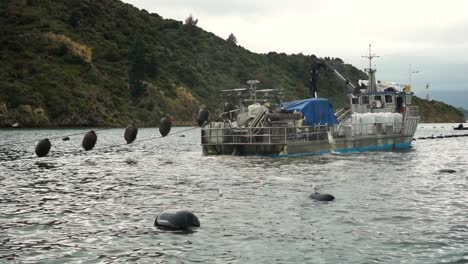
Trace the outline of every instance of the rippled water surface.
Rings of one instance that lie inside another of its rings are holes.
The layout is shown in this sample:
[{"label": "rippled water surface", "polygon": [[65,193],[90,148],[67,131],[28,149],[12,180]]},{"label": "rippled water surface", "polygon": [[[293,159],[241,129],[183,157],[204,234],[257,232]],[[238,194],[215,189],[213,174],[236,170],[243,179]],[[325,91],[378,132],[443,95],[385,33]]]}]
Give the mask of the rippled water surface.
[{"label": "rippled water surface", "polygon": [[[395,152],[377,152],[340,155],[336,154],[289,158],[242,157],[234,156],[202,156],[200,147],[199,130],[195,129],[164,138],[123,146],[123,129],[99,130],[97,148],[85,153],[80,147],[82,136],[72,136],[70,141],[52,140],[52,149],[47,157],[39,158],[34,155],[35,142],[11,145],[5,143],[34,140],[83,132],[87,130],[0,130],[0,262],[19,263],[108,263],[112,262],[167,263],[462,263],[468,263],[468,137],[416,140],[411,150]],[[201,227],[192,233],[161,231],[153,226],[156,215],[167,208],[188,208],[200,218]],[[421,124],[415,137],[455,133],[451,129],[452,124]],[[313,184],[320,186],[320,192],[333,194],[337,200],[327,203],[309,200]],[[157,128],[139,130],[138,140],[158,136]],[[440,173],[439,169],[454,169],[456,173]],[[173,128],[174,133],[188,128]]]}]

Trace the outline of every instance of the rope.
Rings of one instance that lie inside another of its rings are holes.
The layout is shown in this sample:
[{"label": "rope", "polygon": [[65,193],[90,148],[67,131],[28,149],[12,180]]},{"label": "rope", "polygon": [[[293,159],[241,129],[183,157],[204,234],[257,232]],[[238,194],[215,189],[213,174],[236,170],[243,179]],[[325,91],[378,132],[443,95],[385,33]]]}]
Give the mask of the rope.
[{"label": "rope", "polygon": [[[129,144],[123,143],[121,144],[105,145],[101,147],[95,148],[92,150],[104,150],[102,149],[117,147],[127,145],[131,145]],[[195,126],[170,134],[169,134],[165,137],[167,137],[196,129],[199,127]],[[157,137],[152,137],[132,142],[131,144],[136,144],[142,142],[149,141],[155,139],[164,138],[161,136],[155,136]],[[28,157],[30,158],[22,157],[21,157],[7,161],[0,161],[0,164],[3,164],[12,161],[31,159],[33,159],[37,157],[35,156],[33,157]],[[23,143],[28,143],[37,142],[37,140],[30,140],[32,141],[11,142],[13,143],[4,144],[4,146],[9,145],[11,145]],[[72,155],[85,153],[87,152],[80,150],[73,151],[66,154],[74,154]],[[84,134],[82,133],[77,133],[68,135],[67,136],[74,136]],[[93,131],[101,131],[106,130],[111,128],[104,128],[102,129],[97,129]],[[55,137],[51,137],[50,139],[53,139],[62,138],[59,136]]]},{"label": "rope", "polygon": [[[8,142],[1,145],[5,146],[21,144],[31,143],[38,142],[38,140],[30,140],[28,141]],[[70,137],[80,135],[87,132],[79,132],[81,133],[68,134],[70,135],[57,136],[48,138],[49,140],[58,139],[65,137]],[[93,130],[96,132],[105,130],[112,129],[110,126],[109,128],[105,128],[97,129]]]},{"label": "rope", "polygon": [[[117,147],[121,146],[137,144],[138,143],[148,141],[155,139],[164,138],[161,136],[154,136],[156,137],[152,137],[140,140],[135,141],[129,144],[125,143],[120,144],[108,145],[97,148],[94,150],[101,150],[108,147]],[[178,134],[195,129],[199,128],[197,127],[190,127],[190,128],[167,135],[166,137],[167,137]]]}]

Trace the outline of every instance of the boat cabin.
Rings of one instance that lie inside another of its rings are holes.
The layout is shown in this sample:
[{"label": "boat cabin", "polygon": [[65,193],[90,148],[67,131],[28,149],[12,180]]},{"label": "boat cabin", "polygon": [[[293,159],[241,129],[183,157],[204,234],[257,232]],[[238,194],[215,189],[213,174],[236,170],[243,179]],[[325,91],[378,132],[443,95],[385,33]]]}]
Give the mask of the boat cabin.
[{"label": "boat cabin", "polygon": [[349,95],[351,110],[354,113],[373,113],[396,112],[403,113],[406,106],[411,105],[413,92],[383,91],[385,92],[367,92],[353,95]]}]

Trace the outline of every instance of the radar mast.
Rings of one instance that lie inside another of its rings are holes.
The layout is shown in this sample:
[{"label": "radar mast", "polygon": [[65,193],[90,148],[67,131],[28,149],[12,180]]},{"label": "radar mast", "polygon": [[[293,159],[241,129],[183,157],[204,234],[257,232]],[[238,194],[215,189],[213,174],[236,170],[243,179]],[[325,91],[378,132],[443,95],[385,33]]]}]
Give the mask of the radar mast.
[{"label": "radar mast", "polygon": [[376,56],[374,52],[374,54],[372,54],[371,49],[371,44],[369,44],[369,52],[368,56],[363,56],[361,57],[369,59],[369,68],[364,69],[367,73],[369,77],[368,82],[367,92],[376,92],[377,90],[377,84],[375,76],[376,70],[375,68],[372,68],[372,59],[380,57],[381,56]]}]

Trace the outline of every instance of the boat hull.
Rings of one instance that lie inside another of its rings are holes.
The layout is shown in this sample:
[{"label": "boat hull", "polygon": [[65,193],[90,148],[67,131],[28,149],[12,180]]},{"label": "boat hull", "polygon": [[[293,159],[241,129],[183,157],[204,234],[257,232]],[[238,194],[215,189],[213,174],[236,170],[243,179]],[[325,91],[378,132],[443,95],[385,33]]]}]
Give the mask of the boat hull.
[{"label": "boat hull", "polygon": [[364,137],[348,138],[329,140],[324,140],[304,142],[303,141],[289,142],[286,144],[266,144],[236,145],[217,145],[203,146],[203,152],[207,155],[258,155],[278,157],[297,156],[314,155],[330,153],[351,153],[356,152],[379,151],[403,149],[407,149],[411,147],[412,137],[406,136],[394,136],[390,137],[380,136],[374,137]]},{"label": "boat hull", "polygon": [[294,156],[313,155],[331,153],[352,153],[357,152],[380,151],[389,150],[406,149],[411,147],[412,137],[362,137],[364,138],[340,139],[336,139],[334,143],[324,142],[310,142],[313,144],[295,143],[287,144],[285,150],[276,156]]}]

